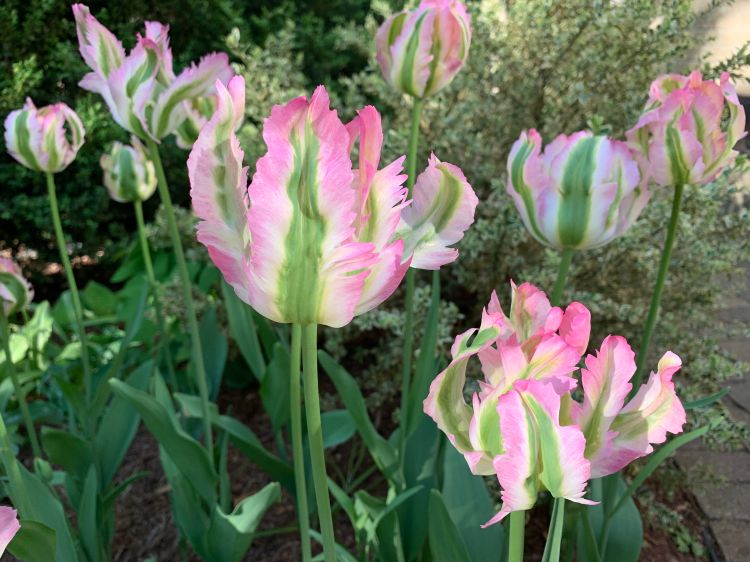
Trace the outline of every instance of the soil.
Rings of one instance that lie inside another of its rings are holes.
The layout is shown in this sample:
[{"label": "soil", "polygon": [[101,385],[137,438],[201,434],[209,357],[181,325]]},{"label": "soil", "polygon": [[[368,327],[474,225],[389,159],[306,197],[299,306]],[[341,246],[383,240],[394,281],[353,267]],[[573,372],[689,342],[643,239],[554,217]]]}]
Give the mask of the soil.
[{"label": "soil", "polygon": [[[198,557],[188,553],[189,548],[180,546],[170,510],[168,487],[159,462],[157,443],[143,426],[139,431],[119,473],[120,480],[137,471],[148,471],[150,475],[137,482],[121,497],[117,507],[117,527],[112,559],[116,562],[141,562],[151,556],[160,562],[199,561]],[[273,535],[273,530],[292,527],[296,524],[293,500],[285,491],[281,501],[273,506],[266,514],[245,561],[262,562],[294,562],[300,560],[300,548],[296,531]],[[254,390],[225,389],[219,399],[222,412],[231,406],[232,415],[247,424],[269,450],[274,447],[270,423]],[[685,522],[696,537],[702,538],[708,554],[705,559],[718,562],[723,560],[703,514],[692,495],[685,490],[679,490],[669,497],[654,490],[660,501],[682,515]],[[258,491],[271,480],[230,445],[229,466],[234,502]],[[668,532],[647,524],[644,533],[646,539],[641,558],[641,562],[694,562],[694,556],[680,552]],[[547,510],[535,509],[527,525],[526,561],[531,562],[541,561],[548,525]],[[338,540],[350,548],[354,545],[353,532],[346,518],[339,511],[336,522]],[[343,463],[351,451],[351,446],[343,445],[329,452],[330,465]]]}]

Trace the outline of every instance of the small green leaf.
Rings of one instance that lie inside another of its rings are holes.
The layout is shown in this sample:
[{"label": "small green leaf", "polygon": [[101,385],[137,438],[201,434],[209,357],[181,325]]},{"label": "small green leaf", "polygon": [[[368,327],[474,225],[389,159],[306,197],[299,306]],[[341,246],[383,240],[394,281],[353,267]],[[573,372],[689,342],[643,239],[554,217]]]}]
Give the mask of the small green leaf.
[{"label": "small green leaf", "polygon": [[350,413],[346,410],[335,410],[326,412],[321,415],[322,430],[325,448],[330,448],[341,444],[349,440],[356,431],[356,427]]},{"label": "small green leaf", "polygon": [[56,534],[54,530],[44,524],[37,521],[20,519],[20,523],[21,527],[8,546],[8,551],[16,558],[25,562],[48,562],[55,559],[56,539]]},{"label": "small green leaf", "polygon": [[711,395],[689,402],[683,403],[684,410],[699,409],[707,408],[719,401],[730,392],[730,387],[724,387],[719,391]]},{"label": "small green leaf", "polygon": [[86,307],[92,311],[98,316],[107,316],[112,315],[116,312],[117,304],[117,297],[113,291],[102,285],[94,281],[90,281],[81,294],[83,300]]}]

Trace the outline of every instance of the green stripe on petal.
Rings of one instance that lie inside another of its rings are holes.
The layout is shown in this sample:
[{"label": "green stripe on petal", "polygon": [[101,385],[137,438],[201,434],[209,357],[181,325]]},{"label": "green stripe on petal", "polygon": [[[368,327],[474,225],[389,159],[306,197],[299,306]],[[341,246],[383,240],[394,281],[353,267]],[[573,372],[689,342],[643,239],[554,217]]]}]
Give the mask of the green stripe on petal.
[{"label": "green stripe on petal", "polygon": [[29,111],[24,110],[20,112],[16,119],[14,129],[16,140],[16,147],[18,152],[32,169],[39,171],[41,168],[31,145],[31,141],[29,129],[29,122],[31,115]]},{"label": "green stripe on petal", "polygon": [[548,240],[541,230],[537,221],[537,212],[533,194],[531,188],[524,182],[524,168],[526,163],[534,148],[533,143],[523,143],[511,164],[511,186],[522,199],[528,219],[528,223],[531,230],[532,235],[542,242],[549,244]]},{"label": "green stripe on petal", "polygon": [[558,236],[563,247],[575,248],[585,240],[591,211],[591,192],[594,172],[596,167],[596,154],[603,137],[588,137],[580,140],[571,151],[566,160],[566,164],[560,184],[561,196],[560,206],[558,212]]}]

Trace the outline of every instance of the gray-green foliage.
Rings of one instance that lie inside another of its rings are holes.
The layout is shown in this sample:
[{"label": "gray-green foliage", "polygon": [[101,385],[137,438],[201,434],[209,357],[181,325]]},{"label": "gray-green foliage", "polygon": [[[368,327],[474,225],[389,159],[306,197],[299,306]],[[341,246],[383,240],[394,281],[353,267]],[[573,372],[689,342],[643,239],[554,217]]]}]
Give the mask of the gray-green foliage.
[{"label": "gray-green foliage", "polygon": [[[505,195],[505,162],[511,145],[523,128],[536,127],[548,141],[558,134],[584,128],[590,122],[605,123],[615,136],[621,136],[641,111],[651,81],[661,72],[687,72],[690,52],[701,38],[692,29],[697,17],[690,0],[559,1],[549,0],[510,1],[486,0],[468,4],[472,15],[473,37],[469,62],[450,88],[426,103],[421,124],[420,162],[424,164],[430,151],[461,166],[480,197],[477,220],[460,245],[459,262],[443,269],[443,298],[447,300],[441,336],[476,323],[493,287],[507,304],[509,280],[532,282],[548,290],[552,287],[559,257],[529,238],[509,198]],[[716,345],[731,329],[716,322],[718,298],[748,252],[748,214],[731,204],[735,176],[727,175],[711,186],[688,190],[661,320],[652,347],[651,366],[665,349],[672,349],[684,358],[683,393],[692,398],[715,390],[719,382],[741,372],[741,366]],[[579,299],[593,311],[593,346],[608,333],[623,334],[637,347],[650,296],[669,211],[671,190],[660,190],[628,235],[599,250],[576,255],[565,299]],[[411,101],[389,90],[374,60],[374,34],[381,19],[391,10],[387,2],[373,2],[373,13],[363,25],[351,24],[336,31],[339,49],[369,55],[369,68],[327,85],[343,118],[351,118],[358,107],[373,103],[384,116],[384,158],[386,162],[405,152]],[[371,394],[370,408],[392,402],[398,389],[400,328],[403,321],[399,294],[382,306],[328,337],[329,349],[347,362],[365,366],[360,381]],[[296,62],[281,33],[272,48],[260,53],[289,68],[284,82],[268,83],[272,90],[264,99],[279,102],[299,93],[300,81],[294,81]],[[736,444],[748,435],[718,407],[693,419],[708,419],[714,424],[713,441]],[[743,52],[720,65],[722,70],[736,71],[749,60]],[[262,152],[255,114],[255,128],[246,130],[245,144]],[[264,61],[245,60],[249,84]],[[718,69],[705,66],[704,71],[713,76]]]}]

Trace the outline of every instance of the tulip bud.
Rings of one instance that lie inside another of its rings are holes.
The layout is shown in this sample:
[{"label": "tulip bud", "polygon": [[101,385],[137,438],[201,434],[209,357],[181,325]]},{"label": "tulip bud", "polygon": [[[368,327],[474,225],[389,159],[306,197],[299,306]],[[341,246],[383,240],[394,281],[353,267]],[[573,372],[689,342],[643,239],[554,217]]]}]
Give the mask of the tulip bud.
[{"label": "tulip bud", "polygon": [[707,183],[715,179],[721,171],[732,163],[738,154],[733,148],[738,141],[745,136],[745,113],[727,73],[722,73],[718,84],[711,80],[703,80],[700,72],[694,71],[689,76],[663,75],[652,83],[648,102],[638,122],[627,134],[628,142],[638,160],[644,178],[659,185],[666,186]]},{"label": "tulip bud", "polygon": [[25,308],[33,300],[33,289],[23,275],[21,269],[13,260],[5,258],[0,258],[0,303],[2,306],[2,313],[7,317]]},{"label": "tulip bud", "polygon": [[54,173],[64,170],[75,158],[84,140],[84,128],[77,114],[64,103],[59,103],[37,109],[29,97],[22,109],[13,111],[5,119],[5,141],[9,154],[21,164],[33,170]]},{"label": "tulip bud", "polygon": [[118,141],[114,143],[109,153],[101,156],[100,163],[104,173],[103,181],[112,199],[123,203],[127,202],[144,201],[150,197],[156,189],[157,183],[154,165],[146,156],[143,147],[136,137],[132,137],[132,146],[124,145]]},{"label": "tulip bud", "polygon": [[376,38],[378,61],[387,82],[398,91],[419,98],[425,98],[439,91],[449,84],[467,60],[471,38],[470,18],[463,3],[458,0],[423,0],[417,9],[398,13],[387,19],[378,30]]},{"label": "tulip bud", "polygon": [[560,135],[542,151],[541,136],[534,129],[523,133],[513,146],[509,155],[507,191],[512,196],[523,221],[532,236],[546,246],[558,249],[589,249],[604,245],[625,232],[634,222],[648,201],[650,194],[641,182],[637,163],[624,143],[583,131],[568,136]]}]

